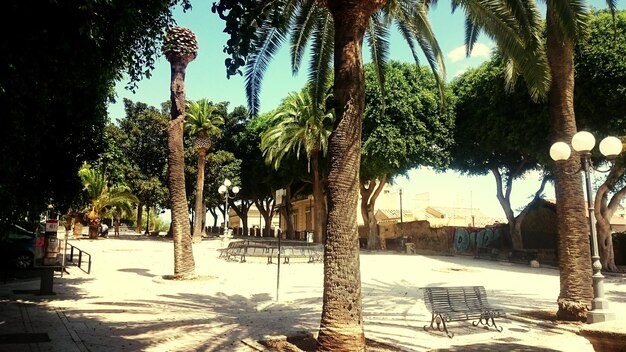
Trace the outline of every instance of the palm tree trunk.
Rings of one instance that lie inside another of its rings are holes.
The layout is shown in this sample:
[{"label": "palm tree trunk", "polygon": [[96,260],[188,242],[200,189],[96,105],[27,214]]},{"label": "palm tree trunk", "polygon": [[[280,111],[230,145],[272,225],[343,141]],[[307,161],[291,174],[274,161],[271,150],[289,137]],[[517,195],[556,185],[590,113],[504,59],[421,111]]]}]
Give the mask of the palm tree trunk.
[{"label": "palm tree trunk", "polygon": [[324,282],[322,314],[318,342],[318,351],[365,351],[365,339],[363,327],[358,228],[357,227],[357,208],[358,204],[361,131],[364,108],[364,75],[362,55],[362,42],[369,17],[385,1],[343,1],[335,0],[327,3],[334,20],[335,38],[334,45],[334,94],[336,101],[337,125],[329,140],[329,154],[330,170],[328,178],[328,215],[324,256]]},{"label": "palm tree trunk", "polygon": [[[585,321],[587,313],[591,306],[592,292],[592,281],[589,227],[585,213],[585,205],[580,174],[567,174],[573,170],[579,170],[580,166],[579,154],[573,150],[573,155],[566,161],[555,164],[555,191],[557,202],[558,243],[560,278],[560,293],[557,301],[558,305],[557,315],[560,319]],[[552,80],[549,92],[549,110],[551,121],[552,141],[570,141],[576,131],[576,124],[573,103],[574,84],[573,43],[568,39],[563,39],[554,16],[554,11],[549,4],[547,10],[547,53]]]},{"label": "palm tree trunk", "polygon": [[319,164],[319,150],[316,150],[311,153],[311,161],[313,172],[313,187],[314,205],[313,214],[314,218],[313,222],[314,226],[314,243],[323,243],[324,240],[323,235],[323,217],[325,212],[324,197],[320,175]]},{"label": "palm tree trunk", "polygon": [[143,209],[143,202],[139,202],[137,206],[136,226],[136,233],[140,234],[142,233],[142,229]]},{"label": "palm tree trunk", "polygon": [[195,215],[194,219],[193,242],[196,243],[201,242],[202,238],[203,221],[204,217],[205,209],[203,203],[203,190],[204,182],[205,160],[206,150],[203,148],[198,148],[198,165],[196,186],[195,203]]},{"label": "palm tree trunk", "polygon": [[83,214],[80,213],[76,211],[73,214],[74,219],[74,223],[73,230],[74,239],[82,239],[82,231],[83,227],[82,222]]},{"label": "palm tree trunk", "polygon": [[174,247],[174,277],[187,278],[195,276],[195,265],[192,248],[188,209],[185,186],[184,167],[183,127],[185,112],[185,102],[184,80],[186,64],[178,62],[171,62],[171,119],[168,124],[168,154],[169,186],[171,205],[172,227]]}]

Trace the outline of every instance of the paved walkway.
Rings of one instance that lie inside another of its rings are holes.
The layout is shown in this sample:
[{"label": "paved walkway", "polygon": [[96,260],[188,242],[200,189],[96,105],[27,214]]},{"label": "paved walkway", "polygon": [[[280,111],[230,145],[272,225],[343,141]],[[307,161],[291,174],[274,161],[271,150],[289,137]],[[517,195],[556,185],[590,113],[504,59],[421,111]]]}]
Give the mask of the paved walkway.
[{"label": "paved walkway", "polygon": [[[256,340],[269,336],[313,333],[318,330],[321,311],[323,263],[293,263],[280,265],[280,285],[277,297],[277,264],[265,264],[264,259],[244,263],[228,262],[218,258],[219,240],[206,240],[193,246],[199,279],[191,281],[162,280],[162,275],[173,274],[173,245],[171,241],[148,239],[142,236],[129,236],[125,239],[85,240],[69,242],[93,255],[92,274],[86,274],[74,267],[68,267],[69,274],[55,276],[54,287],[55,295],[41,296],[23,291],[39,289],[39,281],[11,282],[0,286],[0,334],[25,333],[27,340],[17,344],[0,343],[0,351],[248,351],[260,350]],[[534,269],[525,266],[460,257],[407,255],[392,253],[361,253],[361,264],[364,324],[367,337],[409,351],[594,351],[586,339],[576,334],[578,326],[571,324],[552,325],[518,317],[518,313],[525,310],[555,310],[559,288],[558,270],[551,268]],[[509,317],[498,320],[505,330],[501,333],[474,327],[468,322],[450,324],[450,329],[456,334],[453,340],[438,332],[426,332],[421,328],[431,320],[423,303],[420,287],[437,285],[482,285],[486,287],[491,303],[510,312]],[[626,277],[608,275],[605,281],[606,296],[611,302],[610,308],[623,320],[626,316]]]}]

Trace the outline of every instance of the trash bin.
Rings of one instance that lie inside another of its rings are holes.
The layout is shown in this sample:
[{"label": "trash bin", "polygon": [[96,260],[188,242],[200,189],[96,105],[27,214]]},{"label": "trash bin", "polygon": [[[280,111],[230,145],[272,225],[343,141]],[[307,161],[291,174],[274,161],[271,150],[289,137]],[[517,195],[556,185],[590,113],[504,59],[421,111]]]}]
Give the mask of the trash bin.
[{"label": "trash bin", "polygon": [[309,243],[313,243],[314,241],[314,237],[312,232],[307,232],[306,235],[306,242]]},{"label": "trash bin", "polygon": [[409,254],[415,254],[415,244],[413,243],[407,243],[405,244],[406,248],[406,253]]}]

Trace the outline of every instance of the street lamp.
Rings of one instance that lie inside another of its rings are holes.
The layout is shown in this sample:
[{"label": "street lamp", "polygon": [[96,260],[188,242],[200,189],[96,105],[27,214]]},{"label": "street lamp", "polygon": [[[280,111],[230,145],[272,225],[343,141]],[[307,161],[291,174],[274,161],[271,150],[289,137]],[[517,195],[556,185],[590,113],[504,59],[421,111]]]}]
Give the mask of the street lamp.
[{"label": "street lamp", "polygon": [[[603,281],[604,277],[601,272],[602,267],[599,254],[597,235],[595,224],[595,218],[590,177],[590,171],[593,167],[591,160],[591,151],[595,145],[595,138],[591,133],[584,131],[580,131],[573,136],[571,143],[573,149],[580,153],[581,161],[581,169],[575,172],[583,171],[585,176],[586,192],[588,207],[588,211],[589,223],[592,241],[592,249],[593,289],[594,297],[592,301],[592,310],[588,312],[587,319],[587,323],[593,323],[611,320],[615,318],[614,314],[608,311],[608,301],[604,297],[604,290]],[[600,151],[610,162],[614,162],[615,158],[622,152],[622,143],[618,138],[610,136],[603,139],[599,146]],[[565,142],[555,142],[550,149],[550,155],[553,160],[557,162],[567,160],[571,153],[570,147]]]},{"label": "street lamp", "polygon": [[[241,187],[235,186],[231,188],[232,182],[226,178],[221,186],[217,189],[220,195],[224,196],[225,204],[224,228],[224,237],[229,237],[228,220],[229,222],[228,203],[228,199],[234,199],[239,192]],[[234,196],[230,196],[230,192],[231,190]]]}]

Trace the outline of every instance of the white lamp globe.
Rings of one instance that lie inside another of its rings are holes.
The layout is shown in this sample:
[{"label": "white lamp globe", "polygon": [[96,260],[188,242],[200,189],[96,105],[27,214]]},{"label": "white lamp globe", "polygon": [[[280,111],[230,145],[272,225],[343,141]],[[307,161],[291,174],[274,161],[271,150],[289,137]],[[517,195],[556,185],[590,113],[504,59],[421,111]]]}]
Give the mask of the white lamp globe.
[{"label": "white lamp globe", "polygon": [[218,189],[218,191],[220,194],[224,194],[227,190],[227,187],[225,185],[221,185]]},{"label": "white lamp globe", "polygon": [[566,160],[570,157],[571,151],[570,147],[564,142],[556,142],[551,146],[550,151],[550,157],[555,161],[559,161]]},{"label": "white lamp globe", "polygon": [[583,153],[588,153],[592,150],[595,145],[595,137],[590,133],[586,131],[580,131],[573,136],[572,141],[572,148],[577,151]]},{"label": "white lamp globe", "polygon": [[232,189],[233,193],[235,194],[239,193],[240,189],[240,187],[236,186],[235,185]]},{"label": "white lamp globe", "polygon": [[229,187],[230,187],[232,183],[231,182],[229,179],[225,179],[223,183],[224,186]]},{"label": "white lamp globe", "polygon": [[603,139],[600,143],[599,148],[601,153],[609,159],[613,159],[614,158],[621,153],[623,146],[621,141],[616,137],[610,136]]}]

